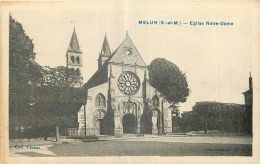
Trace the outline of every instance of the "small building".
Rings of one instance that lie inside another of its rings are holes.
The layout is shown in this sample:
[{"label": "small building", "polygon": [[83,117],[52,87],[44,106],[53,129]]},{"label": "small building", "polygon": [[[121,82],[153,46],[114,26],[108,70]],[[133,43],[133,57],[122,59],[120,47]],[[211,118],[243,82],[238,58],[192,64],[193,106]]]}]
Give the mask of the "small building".
[{"label": "small building", "polygon": [[245,113],[245,123],[244,123],[246,127],[246,131],[248,134],[252,134],[252,129],[253,123],[252,125],[253,103],[253,87],[251,74],[250,72],[249,83],[249,90],[246,91],[242,93],[244,95],[245,105],[246,112]]},{"label": "small building", "polygon": [[251,74],[250,72],[249,83],[249,90],[246,91],[241,94],[244,94],[245,104],[247,109],[251,109],[252,111],[253,101],[253,94],[252,79]]}]

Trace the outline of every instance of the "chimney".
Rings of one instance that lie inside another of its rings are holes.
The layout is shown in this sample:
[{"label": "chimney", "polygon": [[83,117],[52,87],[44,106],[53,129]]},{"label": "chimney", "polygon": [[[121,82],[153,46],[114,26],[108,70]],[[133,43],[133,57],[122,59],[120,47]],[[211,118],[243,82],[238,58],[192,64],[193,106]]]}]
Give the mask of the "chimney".
[{"label": "chimney", "polygon": [[250,71],[249,84],[249,90],[252,90],[252,80],[251,73]]}]

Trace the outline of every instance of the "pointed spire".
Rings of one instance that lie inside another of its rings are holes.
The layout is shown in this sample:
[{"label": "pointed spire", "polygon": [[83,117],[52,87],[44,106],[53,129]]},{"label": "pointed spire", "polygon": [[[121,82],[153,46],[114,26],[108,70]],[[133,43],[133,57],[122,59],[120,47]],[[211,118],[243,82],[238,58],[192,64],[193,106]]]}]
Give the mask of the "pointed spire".
[{"label": "pointed spire", "polygon": [[126,38],[128,35],[128,30],[126,33]]},{"label": "pointed spire", "polygon": [[106,34],[105,32],[105,35],[102,47],[101,54],[102,55],[106,56],[110,56],[111,54],[110,48],[109,45]]},{"label": "pointed spire", "polygon": [[76,29],[75,31],[75,26],[74,24],[74,28],[70,43],[69,48],[70,51],[75,52],[81,52],[79,45],[79,43],[77,38]]}]

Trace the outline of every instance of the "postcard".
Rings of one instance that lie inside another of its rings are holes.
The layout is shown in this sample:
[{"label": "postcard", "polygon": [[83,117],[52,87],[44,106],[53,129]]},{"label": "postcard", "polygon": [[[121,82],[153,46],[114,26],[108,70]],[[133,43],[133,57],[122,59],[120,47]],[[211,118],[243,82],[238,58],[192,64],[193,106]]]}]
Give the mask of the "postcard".
[{"label": "postcard", "polygon": [[64,2],[52,1],[39,2],[31,1],[29,2],[1,2],[1,163],[157,163],[257,163],[259,150],[259,76],[260,72],[259,61],[259,1],[213,1],[209,2],[203,1],[92,1]]}]

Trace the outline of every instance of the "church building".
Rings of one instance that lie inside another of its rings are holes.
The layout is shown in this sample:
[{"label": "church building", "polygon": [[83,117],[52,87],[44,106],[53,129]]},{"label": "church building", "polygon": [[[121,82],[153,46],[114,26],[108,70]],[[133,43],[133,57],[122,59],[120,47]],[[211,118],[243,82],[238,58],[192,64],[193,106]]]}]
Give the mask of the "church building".
[{"label": "church building", "polygon": [[[105,35],[102,47],[100,52],[97,56],[98,69],[87,82],[83,85],[86,90],[86,104],[82,106],[78,112],[78,128],[77,130],[78,136],[88,136],[113,135],[117,137],[121,137],[125,134],[164,134],[172,132],[172,121],[171,106],[161,95],[156,89],[149,84],[149,77],[148,67],[138,51],[128,33],[126,35],[122,42],[114,52],[111,52],[107,36]],[[80,49],[75,29],[74,29],[67,55],[67,67],[77,69],[81,72],[82,62],[82,53]]]}]

